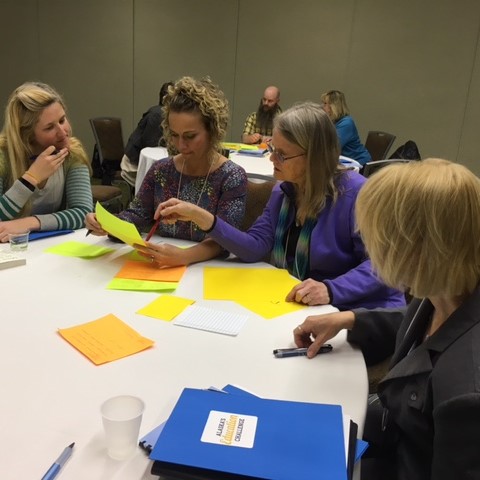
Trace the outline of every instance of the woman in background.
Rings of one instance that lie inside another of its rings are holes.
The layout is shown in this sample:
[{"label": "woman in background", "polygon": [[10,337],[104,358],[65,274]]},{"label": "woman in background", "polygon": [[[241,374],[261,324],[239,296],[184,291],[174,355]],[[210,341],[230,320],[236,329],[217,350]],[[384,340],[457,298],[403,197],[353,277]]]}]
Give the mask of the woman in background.
[{"label": "woman in background", "polygon": [[[140,231],[149,231],[154,221],[154,214],[159,204],[170,198],[182,198],[217,215],[232,225],[239,226],[244,216],[247,178],[244,170],[221,154],[221,143],[225,137],[228,121],[228,103],[223,93],[208,79],[198,80],[184,76],[168,89],[168,94],[164,97],[163,122],[164,137],[174,155],[155,162],[148,171],[136,196],[127,209],[120,213],[119,217],[136,225]],[[211,259],[223,253],[223,249],[194,224],[171,225],[159,223],[156,232],[160,236],[191,240],[199,243],[189,248],[179,248],[167,243],[155,244],[149,242],[147,248],[138,246],[139,251],[157,265],[185,265]],[[93,213],[86,216],[86,225],[94,235],[107,235]]]},{"label": "woman in background", "polygon": [[5,122],[0,137],[0,242],[8,242],[8,234],[27,231],[44,230],[76,229],[84,227],[84,218],[87,213],[92,211],[92,197],[90,180],[90,163],[84,149],[79,140],[71,136],[72,132],[66,113],[65,103],[59,94],[51,87],[42,83],[28,82],[17,88],[10,96],[5,112]]},{"label": "woman in background", "polygon": [[161,204],[155,214],[156,218],[163,217],[164,221],[183,228],[191,221],[227,250],[247,262],[258,262],[271,252],[274,266],[287,269],[294,276],[303,281],[287,293],[287,300],[309,305],[332,304],[339,308],[404,306],[404,299],[401,293],[384,285],[373,272],[355,225],[354,208],[356,197],[365,180],[362,176],[339,165],[339,146],[335,129],[327,114],[317,104],[303,103],[293,107],[275,117],[271,146],[272,150],[270,159],[273,163],[275,179],[283,182],[276,185],[263,213],[246,233],[240,231],[217,216],[186,199],[173,198]]},{"label": "woman in background", "polygon": [[323,108],[334,123],[336,128],[341,147],[341,155],[354,159],[362,165],[372,160],[370,154],[360,140],[356,126],[351,116],[343,92],[332,90],[321,95],[321,99]]},{"label": "woman in background", "polygon": [[321,345],[343,329],[349,329],[348,339],[361,347],[367,364],[374,364],[393,354],[388,375],[378,384],[378,395],[384,408],[383,415],[374,408],[368,408],[364,437],[371,445],[362,462],[362,478],[369,480],[465,480],[480,478],[480,356],[480,180],[464,166],[439,159],[431,159],[388,167],[371,176],[358,196],[357,207],[358,226],[375,269],[388,285],[409,290],[414,297],[406,312],[397,310],[359,310],[307,317],[294,331],[295,344],[300,347],[308,347],[308,358],[315,356]]}]

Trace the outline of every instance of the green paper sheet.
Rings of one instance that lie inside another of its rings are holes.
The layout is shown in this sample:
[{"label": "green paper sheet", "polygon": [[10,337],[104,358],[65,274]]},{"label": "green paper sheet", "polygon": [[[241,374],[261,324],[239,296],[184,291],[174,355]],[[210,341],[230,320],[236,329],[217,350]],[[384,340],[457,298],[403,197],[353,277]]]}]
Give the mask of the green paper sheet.
[{"label": "green paper sheet", "polygon": [[116,290],[138,291],[153,292],[158,292],[173,291],[178,287],[178,282],[163,282],[140,280],[117,278],[113,278],[107,286],[107,289]]},{"label": "green paper sheet", "polygon": [[134,244],[145,245],[145,242],[140,235],[135,225],[120,219],[109,212],[98,202],[97,203],[95,209],[96,216],[103,229],[113,236],[121,240],[132,247]]},{"label": "green paper sheet", "polygon": [[74,241],[69,241],[48,248],[44,251],[46,252],[69,257],[75,257],[87,259],[92,259],[112,252],[115,250],[108,247],[101,246],[88,244]]}]

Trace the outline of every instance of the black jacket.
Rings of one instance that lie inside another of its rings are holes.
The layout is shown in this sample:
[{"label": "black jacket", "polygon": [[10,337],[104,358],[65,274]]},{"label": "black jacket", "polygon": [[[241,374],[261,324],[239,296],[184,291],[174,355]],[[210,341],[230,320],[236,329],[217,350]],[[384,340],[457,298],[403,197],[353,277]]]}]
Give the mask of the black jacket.
[{"label": "black jacket", "polygon": [[144,147],[155,147],[159,145],[159,141],[163,136],[163,130],[161,126],[162,118],[162,113],[161,106],[157,105],[152,107],[146,112],[143,115],[136,128],[129,137],[125,150],[125,154],[131,162],[138,165],[140,152]]},{"label": "black jacket", "polygon": [[414,299],[402,319],[402,311],[377,310],[372,312],[357,310],[355,326],[349,334],[349,340],[358,343],[368,358],[377,360],[388,352],[396,336],[395,348],[389,372],[379,385],[378,394],[386,410],[386,428],[395,439],[396,472],[398,480],[467,480],[480,479],[480,291],[478,288],[429,339],[422,343],[433,309],[432,304],[426,299],[422,300]]}]

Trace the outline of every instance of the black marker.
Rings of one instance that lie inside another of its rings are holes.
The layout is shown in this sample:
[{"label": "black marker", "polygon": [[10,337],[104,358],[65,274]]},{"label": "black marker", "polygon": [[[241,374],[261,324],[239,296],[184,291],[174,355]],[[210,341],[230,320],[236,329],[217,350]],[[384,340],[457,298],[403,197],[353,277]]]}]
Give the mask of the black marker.
[{"label": "black marker", "polygon": [[[284,349],[277,349],[273,350],[273,353],[276,358],[282,358],[298,356],[306,356],[308,348],[286,348]],[[318,354],[330,352],[333,348],[331,344],[324,344],[319,348]]]}]

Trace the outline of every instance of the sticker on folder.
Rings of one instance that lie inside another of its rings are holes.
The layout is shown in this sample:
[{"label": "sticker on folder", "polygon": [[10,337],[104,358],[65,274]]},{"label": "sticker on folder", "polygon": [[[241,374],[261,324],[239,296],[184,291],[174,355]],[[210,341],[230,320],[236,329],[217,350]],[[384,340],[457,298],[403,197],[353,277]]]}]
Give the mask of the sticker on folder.
[{"label": "sticker on folder", "polygon": [[255,416],[211,410],[209,414],[201,439],[202,442],[211,443],[219,445],[246,448],[253,448],[258,418]]}]

